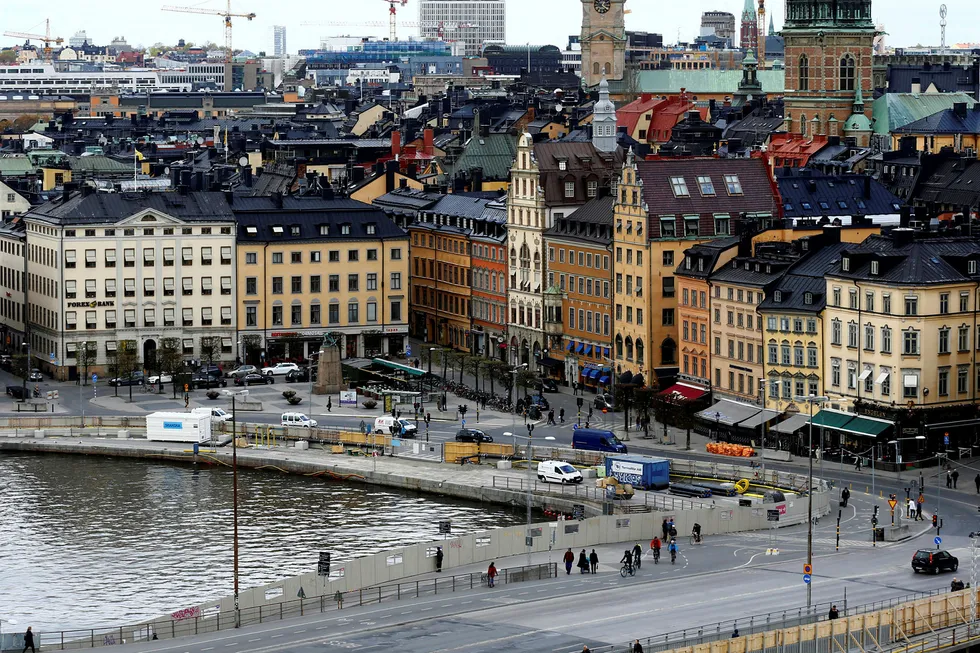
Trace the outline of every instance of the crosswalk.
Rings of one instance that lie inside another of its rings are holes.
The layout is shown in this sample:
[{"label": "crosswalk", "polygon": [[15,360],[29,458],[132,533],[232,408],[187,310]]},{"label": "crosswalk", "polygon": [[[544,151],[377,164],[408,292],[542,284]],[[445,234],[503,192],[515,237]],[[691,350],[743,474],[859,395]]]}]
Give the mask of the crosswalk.
[{"label": "crosswalk", "polygon": [[[894,544],[885,542],[871,543],[870,538],[866,540],[841,539],[838,546],[843,549],[869,548],[887,546]],[[806,545],[807,540],[805,536],[793,535],[789,536],[779,535],[775,539],[779,546],[796,545]],[[734,535],[738,538],[753,541],[770,540],[771,536],[767,533],[759,532],[748,532]],[[815,547],[834,547],[838,545],[836,537],[814,537],[812,541]]]}]

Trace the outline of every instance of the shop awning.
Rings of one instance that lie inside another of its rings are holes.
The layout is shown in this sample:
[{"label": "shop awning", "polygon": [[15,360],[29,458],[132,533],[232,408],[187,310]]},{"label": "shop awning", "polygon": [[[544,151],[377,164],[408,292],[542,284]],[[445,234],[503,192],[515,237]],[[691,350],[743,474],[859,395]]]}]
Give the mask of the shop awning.
[{"label": "shop awning", "polygon": [[746,404],[725,399],[722,399],[706,410],[697,413],[698,417],[709,422],[724,424],[728,426],[734,426],[758,414],[762,409],[757,406]]},{"label": "shop awning", "polygon": [[856,416],[842,428],[837,430],[863,436],[876,437],[895,424],[882,420],[860,416]]},{"label": "shop awning", "polygon": [[599,382],[601,384],[606,384],[609,382],[610,378],[609,376],[604,376],[600,377]]},{"label": "shop awning", "polygon": [[589,377],[593,379],[597,379],[600,376],[601,370],[597,369],[594,369],[590,371]]},{"label": "shop awning", "polygon": [[568,347],[567,345],[566,351],[572,351],[575,346],[575,343],[573,342],[569,342]]},{"label": "shop awning", "polygon": [[810,420],[809,415],[797,414],[784,421],[769,427],[769,431],[777,433],[791,435],[808,424]]},{"label": "shop awning", "polygon": [[591,355],[593,349],[593,345],[586,345],[584,353],[586,355]]},{"label": "shop awning", "polygon": [[674,394],[679,396],[678,399],[689,400],[695,400],[700,398],[706,394],[706,390],[695,386],[682,383],[679,383],[672,386],[660,393],[662,395],[667,395]]},{"label": "shop awning", "polygon": [[839,429],[845,425],[855,416],[852,414],[830,409],[822,409],[813,418],[813,423],[815,427],[821,427],[835,429]]},{"label": "shop awning", "polygon": [[424,370],[378,358],[372,359],[372,363],[376,365],[403,372],[411,376],[420,377],[426,374]]},{"label": "shop awning", "polygon": [[603,353],[604,356],[608,358],[610,354],[610,349],[608,348],[604,348]]},{"label": "shop awning", "polygon": [[563,366],[563,362],[549,357],[544,357],[540,359],[541,365],[554,369],[559,369]]},{"label": "shop awning", "polygon": [[583,343],[579,343],[577,349],[576,347],[576,352],[580,354],[583,353],[585,346]]},{"label": "shop awning", "polygon": [[757,414],[740,423],[739,426],[743,428],[754,428],[767,423],[775,419],[781,414],[780,412],[766,409],[761,411]]}]

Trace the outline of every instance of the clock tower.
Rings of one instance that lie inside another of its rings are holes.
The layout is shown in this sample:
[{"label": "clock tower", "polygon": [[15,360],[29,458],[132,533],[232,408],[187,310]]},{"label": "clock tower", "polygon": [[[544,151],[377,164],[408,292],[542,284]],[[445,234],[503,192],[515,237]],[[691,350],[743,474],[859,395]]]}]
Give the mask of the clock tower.
[{"label": "clock tower", "polygon": [[624,76],[627,39],[625,28],[625,0],[581,0],[583,8],[582,30],[580,38],[582,54],[582,80],[587,87],[595,87],[604,76],[607,80],[622,80]]}]

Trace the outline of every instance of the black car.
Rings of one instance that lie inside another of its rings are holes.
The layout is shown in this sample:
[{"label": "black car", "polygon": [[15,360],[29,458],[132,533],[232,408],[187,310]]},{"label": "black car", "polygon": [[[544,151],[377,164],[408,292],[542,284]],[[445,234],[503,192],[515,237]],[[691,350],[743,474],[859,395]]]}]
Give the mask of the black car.
[{"label": "black car", "polygon": [[538,386],[539,392],[558,392],[558,388],[557,384],[554,380],[550,379],[542,379]]},{"label": "black car", "polygon": [[941,571],[945,570],[956,571],[958,568],[958,559],[947,551],[922,549],[915,552],[911,564],[914,572],[922,571],[937,574]]},{"label": "black car", "polygon": [[540,395],[533,395],[528,398],[529,406],[534,406],[538,407],[542,411],[546,411],[550,410],[550,405],[548,401],[544,396],[539,394]]},{"label": "black car", "polygon": [[44,378],[40,370],[35,368],[30,371],[29,377],[29,381],[34,382],[38,382],[43,381]]},{"label": "black car", "polygon": [[197,370],[196,374],[207,374],[213,377],[218,378],[222,378],[224,375],[219,365],[211,364],[213,365],[203,365]]},{"label": "black car", "polygon": [[594,400],[594,408],[600,410],[607,410],[611,411],[614,410],[614,401],[611,395],[606,394],[596,396]]},{"label": "black car", "polygon": [[123,387],[132,385],[136,386],[140,386],[144,384],[143,372],[134,372],[134,374],[110,379],[108,383],[112,387]]},{"label": "black car", "polygon": [[221,377],[217,377],[212,374],[207,373],[203,373],[199,371],[191,378],[191,386],[196,389],[207,389],[227,386],[227,381]]},{"label": "black car", "polygon": [[[310,378],[311,368],[305,367],[298,370],[290,370],[285,376],[286,382],[309,382]],[[316,380],[316,374],[314,369],[313,376],[313,380]]]},{"label": "black car", "polygon": [[236,377],[234,380],[234,384],[243,386],[273,384],[275,378],[271,375],[264,375],[257,373],[252,373],[240,378]]},{"label": "black car", "polygon": [[458,442],[491,443],[493,442],[493,438],[487,435],[482,431],[474,429],[464,429],[459,430],[456,434],[455,439]]}]

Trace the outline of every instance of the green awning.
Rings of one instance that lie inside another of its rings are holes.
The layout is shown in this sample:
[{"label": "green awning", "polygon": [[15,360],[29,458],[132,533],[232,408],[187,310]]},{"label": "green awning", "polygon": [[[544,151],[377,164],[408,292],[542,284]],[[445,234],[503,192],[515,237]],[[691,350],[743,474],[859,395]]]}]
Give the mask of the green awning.
[{"label": "green awning", "polygon": [[815,427],[821,427],[835,429],[839,429],[848,423],[855,415],[838,411],[824,409],[813,416],[812,422]]},{"label": "green awning", "polygon": [[425,370],[418,369],[414,367],[393,362],[378,358],[375,358],[371,361],[375,364],[405,373],[411,376],[417,377],[421,377],[426,374]]},{"label": "green awning", "polygon": [[858,435],[876,437],[895,424],[886,421],[856,416],[849,421],[844,427],[838,430]]}]

